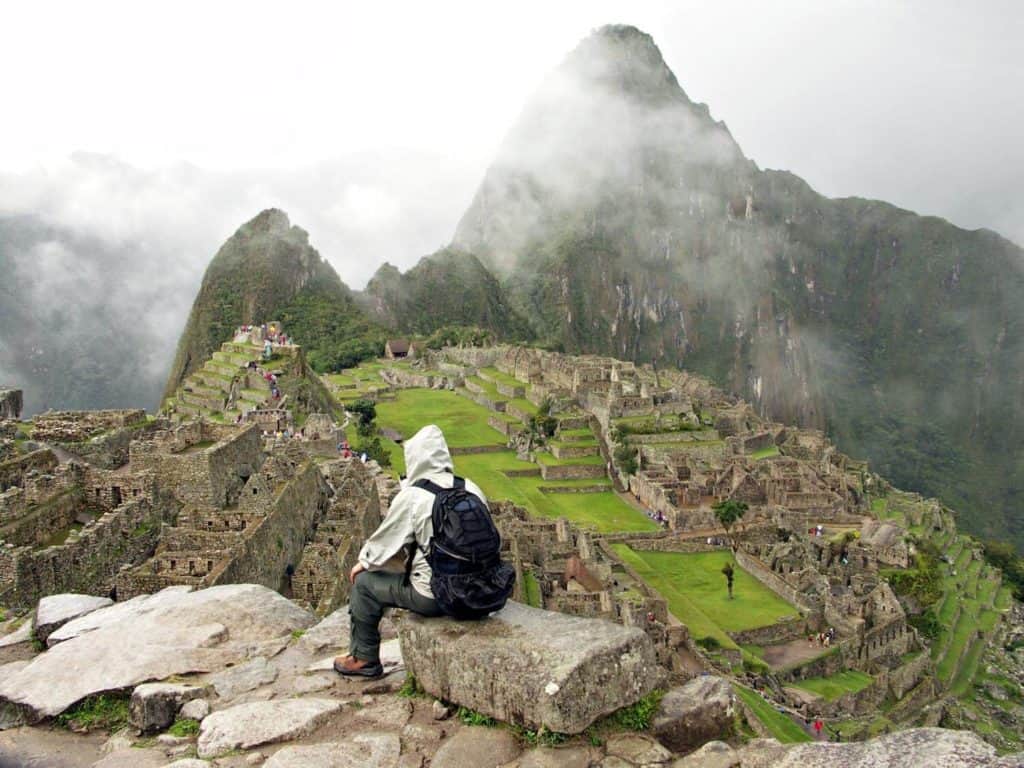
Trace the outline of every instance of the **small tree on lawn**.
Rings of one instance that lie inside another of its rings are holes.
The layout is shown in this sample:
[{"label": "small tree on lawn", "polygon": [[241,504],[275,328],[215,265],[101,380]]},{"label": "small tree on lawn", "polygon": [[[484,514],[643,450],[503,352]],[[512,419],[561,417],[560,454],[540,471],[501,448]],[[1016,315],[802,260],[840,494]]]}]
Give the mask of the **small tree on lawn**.
[{"label": "small tree on lawn", "polygon": [[727,581],[727,585],[729,600],[733,599],[733,587],[735,572],[731,562],[727,562],[723,567],[721,571],[725,576]]},{"label": "small tree on lawn", "polygon": [[367,399],[358,399],[347,406],[347,410],[358,417],[357,429],[360,435],[364,437],[369,437],[375,432],[373,424],[376,417],[375,403],[371,400]]},{"label": "small tree on lawn", "polygon": [[748,509],[748,505],[744,502],[732,499],[727,499],[714,504],[712,508],[716,518],[725,531],[730,540],[733,551],[736,547],[731,534],[732,527],[743,518]]}]

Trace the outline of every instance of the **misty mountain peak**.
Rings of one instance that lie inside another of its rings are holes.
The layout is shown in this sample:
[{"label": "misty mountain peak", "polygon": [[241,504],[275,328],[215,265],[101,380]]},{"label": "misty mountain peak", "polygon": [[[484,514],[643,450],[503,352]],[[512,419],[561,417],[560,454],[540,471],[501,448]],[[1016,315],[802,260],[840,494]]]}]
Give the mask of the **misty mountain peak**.
[{"label": "misty mountain peak", "polygon": [[262,211],[239,229],[254,233],[273,234],[278,235],[288,233],[292,228],[288,214],[278,208],[270,208]]},{"label": "misty mountain peak", "polygon": [[676,100],[689,101],[674,75],[664,60],[660,50],[650,35],[631,25],[606,25],[596,30],[579,44],[563,63],[562,68],[591,83],[647,101]]}]

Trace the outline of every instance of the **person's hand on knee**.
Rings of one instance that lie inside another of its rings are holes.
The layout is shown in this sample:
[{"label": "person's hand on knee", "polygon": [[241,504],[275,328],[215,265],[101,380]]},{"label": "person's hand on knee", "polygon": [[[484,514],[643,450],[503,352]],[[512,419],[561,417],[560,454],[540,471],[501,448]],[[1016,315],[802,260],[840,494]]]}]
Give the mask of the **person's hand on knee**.
[{"label": "person's hand on knee", "polygon": [[354,584],[357,577],[359,573],[366,571],[366,567],[361,563],[357,563],[352,568],[349,575],[350,583]]}]

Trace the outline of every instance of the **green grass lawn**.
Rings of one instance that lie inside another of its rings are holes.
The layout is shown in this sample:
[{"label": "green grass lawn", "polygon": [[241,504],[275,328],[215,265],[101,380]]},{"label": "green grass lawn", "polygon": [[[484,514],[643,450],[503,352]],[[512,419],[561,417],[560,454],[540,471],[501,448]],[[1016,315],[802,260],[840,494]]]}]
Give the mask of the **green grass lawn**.
[{"label": "green grass lawn", "polygon": [[950,688],[953,695],[960,697],[968,693],[972,681],[978,669],[981,656],[986,646],[982,640],[975,640],[964,656],[952,680]]},{"label": "green grass lawn", "polygon": [[818,695],[829,701],[833,701],[846,693],[857,692],[869,686],[873,681],[873,677],[866,673],[854,670],[848,670],[829,677],[810,678],[793,683],[794,687],[809,691]]},{"label": "green grass lawn", "polygon": [[778,447],[774,445],[768,447],[751,453],[749,457],[755,461],[771,457],[780,455],[780,451]]},{"label": "green grass lawn", "polygon": [[466,382],[472,382],[480,388],[488,399],[495,402],[506,402],[510,399],[503,394],[499,393],[495,384],[478,377],[469,377]]},{"label": "green grass lawn", "polygon": [[483,368],[480,373],[485,374],[496,383],[502,383],[510,386],[525,387],[526,385],[513,377],[500,371],[495,368]]},{"label": "green grass lawn", "polygon": [[[575,524],[592,528],[602,533],[658,530],[658,525],[610,491],[597,493],[561,494],[542,493],[542,487],[583,486],[609,482],[604,478],[589,480],[545,481],[539,476],[509,478],[504,470],[537,469],[537,464],[519,460],[511,450],[490,453],[455,456],[455,471],[474,480],[491,500],[508,500],[539,516],[552,518],[565,517]],[[485,422],[492,412],[471,400],[443,390],[410,389],[399,391],[397,400],[377,404],[378,424],[410,436],[424,424],[435,423],[443,430],[451,446],[462,446],[503,444],[504,438]],[[383,438],[382,443],[391,452],[392,471],[396,476],[404,472],[403,447]],[[575,463],[588,463],[585,458]]]},{"label": "green grass lawn", "polygon": [[539,411],[538,407],[530,401],[524,398],[515,398],[507,400],[506,408],[513,406],[524,413],[531,415],[536,415]]},{"label": "green grass lawn", "polygon": [[738,684],[734,684],[734,689],[738,697],[749,707],[760,722],[766,727],[773,737],[784,743],[795,743],[811,741],[811,737],[801,726],[796,723],[786,714],[778,712],[775,707],[756,692]]},{"label": "green grass lawn", "polygon": [[679,620],[688,625],[694,638],[713,637],[722,645],[729,648],[738,648],[726,633],[771,625],[783,618],[797,616],[798,610],[768,589],[740,567],[735,565],[734,599],[729,599],[722,567],[732,559],[729,552],[685,553],[634,551],[625,544],[613,544],[616,553],[668,601],[669,609]]},{"label": "green grass lawn", "polygon": [[524,597],[527,604],[537,608],[541,607],[541,591],[540,586],[534,574],[530,571],[526,570],[523,574],[524,585]]},{"label": "green grass lawn", "polygon": [[395,401],[383,401],[377,404],[377,420],[380,426],[396,430],[406,438],[410,437],[423,426],[436,423],[442,430],[449,445],[453,447],[462,447],[506,444],[505,438],[486,423],[490,412],[474,402],[447,390],[419,389],[398,390]]},{"label": "green grass lawn", "polygon": [[956,672],[959,659],[965,648],[975,636],[977,625],[977,614],[964,604],[957,622],[952,632],[949,643],[943,656],[936,666],[937,676],[944,682],[948,683]]}]

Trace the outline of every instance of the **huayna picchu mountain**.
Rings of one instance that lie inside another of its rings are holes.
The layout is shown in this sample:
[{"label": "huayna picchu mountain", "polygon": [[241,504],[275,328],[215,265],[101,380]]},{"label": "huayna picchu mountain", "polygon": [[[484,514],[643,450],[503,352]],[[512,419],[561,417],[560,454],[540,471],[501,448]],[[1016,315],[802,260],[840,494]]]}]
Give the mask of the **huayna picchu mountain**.
[{"label": "huayna picchu mountain", "polygon": [[231,337],[238,326],[274,320],[281,320],[290,335],[304,348],[309,363],[319,371],[354,363],[382,352],[385,330],[369,321],[333,268],[310,244],[307,231],[291,224],[285,212],[269,208],[242,226],[221,247],[208,266],[183,333],[165,391],[165,398],[173,395],[179,386]]},{"label": "huayna picchu mountain", "polygon": [[[538,338],[570,352],[598,352],[637,360],[678,364],[700,372],[745,396],[771,417],[827,429],[845,452],[870,457],[874,468],[900,485],[938,496],[962,513],[966,529],[988,537],[1011,535],[1019,549],[1024,543],[1024,519],[1018,512],[1024,480],[1024,404],[1020,382],[1024,373],[1024,251],[991,231],[970,231],[875,200],[825,198],[792,173],[759,169],[703,104],[690,101],[649,36],[632,27],[611,25],[586,38],[536,92],[506,139],[455,233],[453,247],[473,254],[497,274],[516,312],[529,319]],[[403,323],[414,329],[421,319],[405,318]],[[429,315],[429,304],[411,308]]]},{"label": "huayna picchu mountain", "polygon": [[421,259],[419,263],[403,274],[388,262],[378,269],[361,296],[371,318],[401,332],[427,335],[444,326],[474,326],[493,332],[497,337],[512,340],[525,340],[531,337],[530,327],[526,320],[512,308],[499,281],[474,255],[448,248]]}]

